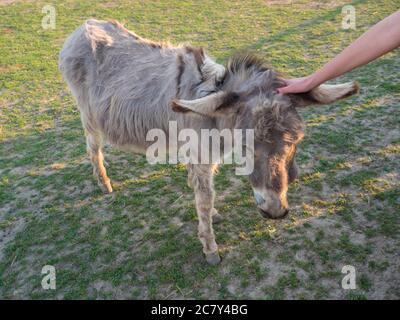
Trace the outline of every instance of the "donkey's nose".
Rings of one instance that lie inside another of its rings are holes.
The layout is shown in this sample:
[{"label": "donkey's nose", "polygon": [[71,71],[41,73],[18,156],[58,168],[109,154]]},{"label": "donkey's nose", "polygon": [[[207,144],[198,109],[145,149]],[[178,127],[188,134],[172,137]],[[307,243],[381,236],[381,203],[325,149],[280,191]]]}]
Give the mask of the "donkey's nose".
[{"label": "donkey's nose", "polygon": [[269,212],[262,209],[260,209],[260,211],[261,215],[265,218],[273,219],[277,220],[275,219],[282,219],[286,217],[289,212],[289,211],[290,210],[286,209],[283,214],[279,216],[275,216],[270,213]]},{"label": "donkey's nose", "polygon": [[265,211],[261,209],[259,209],[260,213],[261,213],[262,217],[267,218],[272,218],[269,212]]},{"label": "donkey's nose", "polygon": [[284,213],[280,218],[282,219],[286,217],[288,215],[289,211],[287,208],[284,212]]}]

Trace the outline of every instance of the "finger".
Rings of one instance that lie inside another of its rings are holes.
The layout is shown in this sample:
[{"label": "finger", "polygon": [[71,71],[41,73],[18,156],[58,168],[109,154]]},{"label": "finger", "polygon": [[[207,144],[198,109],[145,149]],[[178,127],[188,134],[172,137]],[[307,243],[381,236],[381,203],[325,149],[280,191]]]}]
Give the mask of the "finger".
[{"label": "finger", "polygon": [[288,79],[281,79],[283,83],[282,88],[284,86],[288,86],[289,85],[289,81],[291,80]]},{"label": "finger", "polygon": [[290,86],[285,86],[287,87],[282,87],[277,89],[278,93],[280,94],[284,94],[288,92],[289,90],[290,92],[289,87]]}]

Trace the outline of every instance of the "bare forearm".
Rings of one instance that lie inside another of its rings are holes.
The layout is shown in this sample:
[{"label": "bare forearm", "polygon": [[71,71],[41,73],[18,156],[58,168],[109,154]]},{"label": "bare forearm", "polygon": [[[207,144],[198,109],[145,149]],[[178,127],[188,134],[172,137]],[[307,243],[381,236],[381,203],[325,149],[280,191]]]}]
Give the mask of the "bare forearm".
[{"label": "bare forearm", "polygon": [[310,76],[310,80],[313,86],[316,86],[324,82],[341,75],[357,67],[367,63],[396,48],[400,46],[400,11],[398,11],[381,21],[370,29],[323,67]]}]

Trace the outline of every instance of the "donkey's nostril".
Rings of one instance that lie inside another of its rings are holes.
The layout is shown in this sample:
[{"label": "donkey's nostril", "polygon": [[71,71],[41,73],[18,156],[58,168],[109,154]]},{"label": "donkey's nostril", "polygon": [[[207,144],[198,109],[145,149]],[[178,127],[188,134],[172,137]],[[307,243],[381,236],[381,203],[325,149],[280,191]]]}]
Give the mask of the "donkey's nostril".
[{"label": "donkey's nostril", "polygon": [[254,194],[255,198],[256,201],[258,205],[260,205],[264,203],[265,201],[265,199],[260,194],[255,192]]}]

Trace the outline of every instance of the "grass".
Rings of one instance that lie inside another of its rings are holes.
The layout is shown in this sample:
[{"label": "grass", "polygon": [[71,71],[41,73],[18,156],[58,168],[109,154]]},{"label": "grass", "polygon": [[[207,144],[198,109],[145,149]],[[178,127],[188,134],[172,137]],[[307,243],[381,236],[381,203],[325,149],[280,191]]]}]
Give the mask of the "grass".
[{"label": "grass", "polygon": [[[22,1],[0,6],[0,179],[0,298],[68,299],[123,298],[197,299],[201,298],[302,299],[398,299],[400,295],[400,260],[398,256],[400,216],[399,193],[400,132],[399,53],[394,52],[337,80],[358,79],[362,88],[360,95],[340,103],[300,110],[308,129],[297,156],[302,176],[290,187],[289,200],[292,209],[288,219],[280,221],[263,220],[256,211],[249,181],[235,175],[233,166],[223,166],[216,178],[216,207],[226,220],[214,228],[224,261],[215,267],[205,264],[197,236],[197,223],[192,191],[186,186],[186,172],[183,166],[148,165],[144,157],[107,148],[105,152],[115,191],[112,195],[103,195],[92,178],[90,164],[85,154],[85,143],[78,112],[57,69],[58,53],[66,36],[88,17],[117,19],[142,36],[157,40],[188,41],[204,48],[221,63],[238,49],[250,49],[269,60],[271,65],[290,76],[302,76],[321,66],[370,26],[398,8],[400,1],[353,1],[357,15],[357,30],[341,30],[341,1],[309,5],[307,1],[296,1],[293,5],[269,4],[264,1],[99,1],[69,1],[52,1],[57,13],[55,30],[41,29],[43,1]],[[46,291],[41,288],[41,269],[46,264],[55,265],[57,274],[57,289]],[[341,270],[344,265],[354,265],[357,273],[357,290],[351,291],[341,289]]]}]

